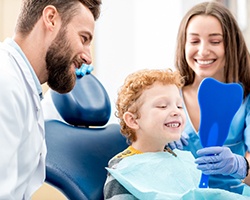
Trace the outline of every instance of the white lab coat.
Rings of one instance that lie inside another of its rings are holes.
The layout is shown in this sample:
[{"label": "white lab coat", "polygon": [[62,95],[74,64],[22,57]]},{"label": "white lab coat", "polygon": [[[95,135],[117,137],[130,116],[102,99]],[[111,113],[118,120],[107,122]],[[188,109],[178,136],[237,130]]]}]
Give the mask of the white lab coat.
[{"label": "white lab coat", "polygon": [[51,95],[51,89],[47,89],[49,90],[45,93],[43,100],[41,101],[43,113],[44,115],[44,119],[47,120],[53,120],[53,119],[65,122],[63,118],[61,117],[56,108],[53,102]]},{"label": "white lab coat", "polygon": [[0,44],[0,113],[0,199],[17,200],[30,199],[32,194],[42,185],[45,177],[45,164],[46,148],[44,136],[44,122],[39,95],[33,78],[29,68],[20,53],[14,48],[5,42]]}]

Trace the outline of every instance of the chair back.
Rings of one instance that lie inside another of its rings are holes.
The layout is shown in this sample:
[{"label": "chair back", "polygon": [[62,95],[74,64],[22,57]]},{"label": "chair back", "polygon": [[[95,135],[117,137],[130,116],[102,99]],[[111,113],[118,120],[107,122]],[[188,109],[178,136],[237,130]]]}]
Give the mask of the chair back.
[{"label": "chair back", "polygon": [[126,139],[120,134],[120,126],[117,124],[107,124],[110,116],[111,107],[109,98],[105,89],[99,81],[93,75],[89,74],[77,80],[75,87],[70,93],[65,94],[61,94],[51,91],[52,100],[59,113],[65,121],[62,121],[53,119],[45,120],[45,126],[47,150],[46,167],[46,182],[58,188],[68,199],[75,200],[99,200],[103,199],[103,188],[106,178],[107,173],[106,169],[108,162],[113,156],[127,148]]}]

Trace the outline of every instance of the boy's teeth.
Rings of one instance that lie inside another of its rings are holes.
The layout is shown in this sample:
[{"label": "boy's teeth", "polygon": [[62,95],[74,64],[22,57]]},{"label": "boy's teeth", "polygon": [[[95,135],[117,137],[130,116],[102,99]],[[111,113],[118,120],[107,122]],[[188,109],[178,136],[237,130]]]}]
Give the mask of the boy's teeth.
[{"label": "boy's teeth", "polygon": [[166,125],[168,126],[166,127],[177,127],[181,124],[177,123],[171,123]]}]

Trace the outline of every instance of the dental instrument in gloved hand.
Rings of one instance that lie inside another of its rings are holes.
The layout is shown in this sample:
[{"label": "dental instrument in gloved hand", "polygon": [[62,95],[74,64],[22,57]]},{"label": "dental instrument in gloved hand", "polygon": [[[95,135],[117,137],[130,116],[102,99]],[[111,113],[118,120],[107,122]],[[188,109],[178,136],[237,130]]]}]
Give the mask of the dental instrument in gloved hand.
[{"label": "dental instrument in gloved hand", "polygon": [[197,168],[207,175],[214,175],[216,174],[229,175],[235,178],[242,179],[246,178],[247,170],[247,163],[246,159],[242,156],[232,153],[230,149],[227,147],[223,147],[217,146],[215,147],[208,147],[201,149],[197,151],[197,155],[199,156],[195,161],[196,164],[198,164]]},{"label": "dental instrument in gloved hand", "polygon": [[188,145],[188,141],[189,137],[184,131],[181,135],[181,136],[180,140],[176,141],[175,141],[168,143],[168,145],[172,150],[176,149],[183,150],[183,147]]},{"label": "dental instrument in gloved hand", "polygon": [[77,68],[75,72],[78,77],[82,77],[87,74],[90,74],[93,70],[93,66],[92,65],[82,64],[80,68],[78,70]]}]

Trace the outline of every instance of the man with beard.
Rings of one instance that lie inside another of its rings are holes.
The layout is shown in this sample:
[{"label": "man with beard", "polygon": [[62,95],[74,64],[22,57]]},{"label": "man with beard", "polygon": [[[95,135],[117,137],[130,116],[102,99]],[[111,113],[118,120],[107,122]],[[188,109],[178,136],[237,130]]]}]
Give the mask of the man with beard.
[{"label": "man with beard", "polygon": [[94,32],[95,21],[99,17],[100,11],[101,0],[49,0],[45,1],[29,0],[23,0],[20,14],[17,21],[14,37],[6,39],[3,43],[0,43],[0,83],[1,87],[0,98],[0,143],[1,147],[0,154],[1,159],[0,166],[0,199],[23,199],[30,199],[32,195],[43,183],[45,176],[45,163],[46,149],[44,137],[44,120],[40,100],[43,98],[41,84],[47,82],[52,89],[60,93],[65,93],[70,91],[74,87],[76,76],[74,70],[84,64],[91,64],[90,46]]}]

